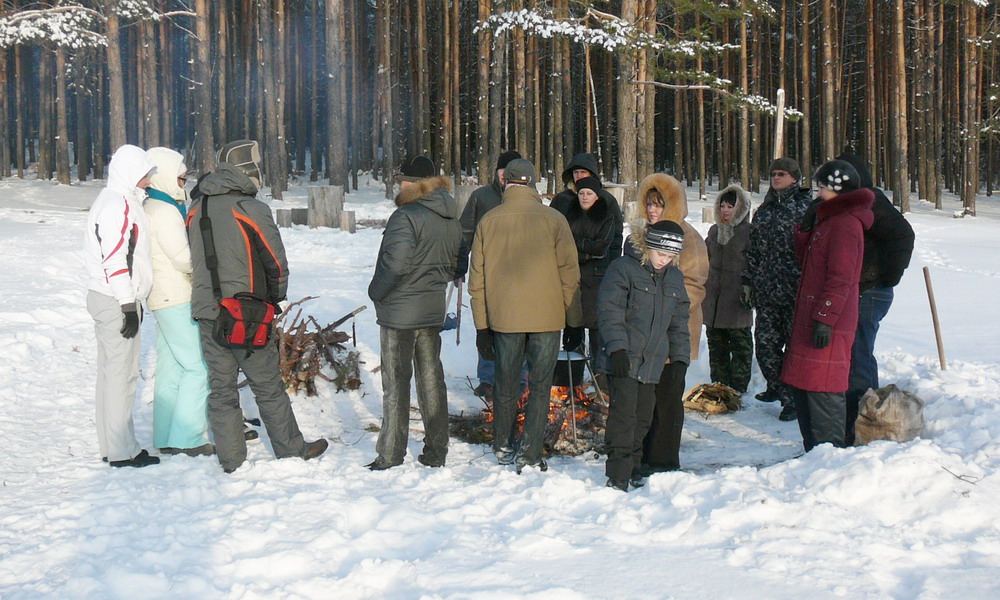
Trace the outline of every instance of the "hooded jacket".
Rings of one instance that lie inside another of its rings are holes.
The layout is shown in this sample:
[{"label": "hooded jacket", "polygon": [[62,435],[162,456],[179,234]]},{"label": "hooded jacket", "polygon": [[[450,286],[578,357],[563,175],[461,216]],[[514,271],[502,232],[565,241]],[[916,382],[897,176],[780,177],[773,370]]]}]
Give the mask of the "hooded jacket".
[{"label": "hooded jacket", "polygon": [[753,300],[755,308],[765,307],[792,307],[801,273],[794,249],[793,233],[812,201],[811,190],[794,185],[780,193],[772,188],[768,190],[763,201],[755,211],[752,218],[749,243],[745,254],[747,262],[742,274],[743,283],[753,288]]},{"label": "hooded jacket", "polygon": [[608,373],[609,356],[617,350],[626,350],[630,364],[629,377],[643,383],[658,382],[666,361],[690,363],[692,346],[688,324],[690,309],[683,276],[673,262],[661,271],[656,271],[645,259],[646,246],[644,238],[634,240],[631,253],[617,259],[612,263],[600,285],[598,296],[598,325],[603,345],[597,361],[597,369]]},{"label": "hooded jacket", "polygon": [[[577,202],[577,191],[572,173],[576,169],[585,169],[590,172],[593,177],[600,179],[596,158],[591,153],[581,153],[574,156],[562,173],[562,179],[566,187],[563,191],[555,195],[548,205],[566,216],[573,203]],[[609,247],[608,256],[611,261],[622,255],[623,243],[623,231],[624,221],[621,209],[615,197],[607,189],[601,189],[597,195],[605,200],[614,219],[613,235]]]},{"label": "hooded jacket", "polygon": [[[870,208],[873,198],[871,190],[863,188],[821,202],[817,208],[816,222],[812,230],[802,231],[795,227],[795,250],[802,264],[802,278],[798,286],[792,330],[786,353],[781,376],[783,382],[805,391],[840,393],[847,391],[852,349],[858,320],[859,278],[863,262],[864,230],[871,226],[874,217]],[[823,349],[815,349],[813,343],[813,328],[816,321],[832,326],[831,343]]]},{"label": "hooded jacket", "polygon": [[505,190],[502,204],[486,214],[480,222],[473,241],[468,286],[476,329],[490,328],[501,333],[534,333],[558,331],[570,326],[583,325],[579,295],[580,273],[576,248],[567,220],[554,209],[543,205],[534,187],[517,185]]},{"label": "hooded jacket", "polygon": [[131,145],[124,145],[115,152],[109,164],[108,184],[100,193],[90,209],[84,239],[85,262],[88,276],[88,289],[113,297],[122,305],[145,300],[152,285],[152,273],[149,222],[142,208],[142,202],[146,195],[145,190],[136,187],[137,183],[155,167],[142,149]]},{"label": "hooded jacket", "polygon": [[[746,262],[744,254],[749,241],[750,226],[749,219],[751,203],[749,195],[738,185],[733,184],[718,194],[715,203],[715,224],[710,228],[706,240],[710,269],[705,288],[706,294],[702,305],[705,325],[710,328],[733,329],[750,327],[752,323],[752,311],[743,307],[740,299],[742,288],[741,274]],[[736,192],[737,202],[729,223],[722,223],[720,208],[720,198],[729,191]]]},{"label": "hooded jacket", "polygon": [[644,219],[633,224],[629,243],[634,246],[645,237],[647,206],[646,197],[651,190],[656,189],[663,199],[665,205],[660,218],[678,223],[684,231],[683,248],[676,262],[677,266],[684,275],[685,286],[690,303],[690,316],[689,323],[692,361],[698,359],[703,320],[702,305],[705,295],[705,284],[708,278],[709,268],[707,248],[701,235],[685,220],[688,215],[688,206],[685,192],[680,183],[673,177],[662,173],[648,175],[639,185],[638,210]]},{"label": "hooded jacket", "polygon": [[144,209],[149,220],[151,231],[151,250],[153,281],[147,304],[151,310],[158,310],[185,303],[189,303],[191,299],[191,257],[185,224],[186,210],[184,190],[177,184],[177,178],[186,174],[183,155],[173,150],[161,147],[148,149],[147,156],[156,166],[148,191],[149,197],[144,204]]},{"label": "hooded jacket", "polygon": [[462,241],[462,230],[458,218],[456,202],[450,194],[450,179],[442,176],[417,180],[403,189],[395,199],[397,207],[387,222],[368,294],[373,301],[379,325],[396,329],[419,329],[443,326],[446,310],[445,292],[448,284],[458,276],[459,251]]},{"label": "hooded jacket", "polygon": [[275,305],[286,298],[288,281],[288,268],[284,246],[269,206],[256,198],[257,187],[243,171],[228,163],[219,163],[216,170],[202,178],[193,196],[197,196],[186,218],[192,261],[192,315],[195,320],[215,320],[218,310],[210,273],[207,267],[200,224],[203,208],[207,201],[217,256],[222,297],[230,297],[242,292],[248,292]]},{"label": "hooded jacket", "polygon": [[857,154],[847,151],[836,158],[850,163],[859,173],[861,186],[869,189],[875,194],[872,206],[874,221],[871,227],[865,231],[864,259],[860,281],[860,292],[876,287],[893,287],[897,285],[910,262],[914,246],[915,233],[905,217],[892,204],[881,189],[874,187],[873,179],[866,163]]},{"label": "hooded jacket", "polygon": [[577,249],[581,278],[580,291],[584,325],[588,327],[597,327],[597,301],[598,287],[611,261],[610,250],[614,237],[622,235],[620,224],[616,223],[606,200],[599,196],[589,210],[584,210],[577,199],[570,204],[565,215],[569,224]]}]

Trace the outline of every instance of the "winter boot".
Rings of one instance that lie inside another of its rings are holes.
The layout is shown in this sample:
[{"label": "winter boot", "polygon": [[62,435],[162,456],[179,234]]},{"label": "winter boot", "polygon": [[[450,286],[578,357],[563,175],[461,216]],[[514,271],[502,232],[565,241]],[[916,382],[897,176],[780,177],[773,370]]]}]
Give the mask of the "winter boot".
[{"label": "winter boot", "polygon": [[787,422],[797,420],[797,413],[794,401],[790,399],[783,402],[782,409],[778,417],[780,421]]},{"label": "winter boot", "polygon": [[543,459],[539,459],[538,463],[529,463],[525,460],[523,458],[519,457],[516,462],[516,473],[521,474],[522,470],[527,467],[536,467],[540,472],[544,472],[548,469],[546,461]]},{"label": "winter boot", "polygon": [[418,462],[424,465],[429,467],[436,468],[443,467],[446,461],[440,460],[433,459],[422,453],[417,458]]},{"label": "winter boot", "polygon": [[380,456],[373,461],[365,466],[370,470],[375,471],[381,471],[386,470],[399,465],[400,463],[391,463],[387,460]]},{"label": "winter boot", "polygon": [[609,478],[606,483],[606,487],[613,488],[620,491],[628,493],[629,482],[625,480],[618,480]]},{"label": "winter boot", "polygon": [[755,396],[755,399],[762,402],[774,402],[780,400],[779,394],[769,386],[763,392],[759,393]]},{"label": "winter boot", "polygon": [[514,463],[515,453],[514,449],[508,446],[505,446],[494,450],[494,453],[497,459],[499,465],[510,465]]},{"label": "winter boot", "polygon": [[305,460],[309,460],[317,457],[323,454],[327,449],[329,445],[328,440],[321,438],[311,442],[306,442],[304,452],[302,458]]},{"label": "winter boot", "polygon": [[641,468],[635,468],[632,472],[630,477],[629,482],[632,488],[639,488],[645,486],[645,474]]},{"label": "winter boot", "polygon": [[132,458],[127,460],[112,461],[108,462],[111,467],[134,467],[139,468],[152,465],[159,464],[160,460],[158,457],[150,456],[144,448],[139,454]]}]

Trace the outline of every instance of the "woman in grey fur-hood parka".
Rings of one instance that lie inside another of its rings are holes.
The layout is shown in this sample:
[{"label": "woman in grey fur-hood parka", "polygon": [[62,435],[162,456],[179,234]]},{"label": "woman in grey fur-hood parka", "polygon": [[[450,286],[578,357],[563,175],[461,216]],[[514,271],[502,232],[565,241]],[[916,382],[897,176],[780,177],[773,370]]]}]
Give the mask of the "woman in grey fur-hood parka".
[{"label": "woman in grey fur-hood parka", "polygon": [[[714,206],[715,223],[710,229],[706,238],[709,260],[709,274],[705,289],[706,294],[702,304],[704,323],[707,327],[725,329],[750,327],[752,323],[752,311],[741,304],[740,299],[742,285],[741,273],[746,263],[744,253],[749,242],[750,227],[749,218],[751,203],[749,196],[739,185],[731,185],[718,194]],[[724,200],[736,200],[730,222],[723,222],[720,211],[720,204]]]}]

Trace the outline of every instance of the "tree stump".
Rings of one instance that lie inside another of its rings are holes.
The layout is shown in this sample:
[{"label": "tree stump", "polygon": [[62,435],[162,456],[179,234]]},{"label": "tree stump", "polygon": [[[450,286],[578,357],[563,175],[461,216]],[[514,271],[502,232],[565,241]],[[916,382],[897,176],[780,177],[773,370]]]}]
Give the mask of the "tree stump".
[{"label": "tree stump", "polygon": [[291,209],[287,208],[277,208],[276,211],[276,223],[278,227],[283,227],[287,228],[292,226],[292,218]]},{"label": "tree stump", "polygon": [[308,214],[307,223],[310,228],[323,227],[338,227],[340,222],[340,215],[343,210],[344,190],[342,186],[309,186],[308,191]]},{"label": "tree stump", "polygon": [[340,230],[348,232],[352,234],[356,233],[356,228],[355,211],[344,211],[340,213],[339,222]]}]

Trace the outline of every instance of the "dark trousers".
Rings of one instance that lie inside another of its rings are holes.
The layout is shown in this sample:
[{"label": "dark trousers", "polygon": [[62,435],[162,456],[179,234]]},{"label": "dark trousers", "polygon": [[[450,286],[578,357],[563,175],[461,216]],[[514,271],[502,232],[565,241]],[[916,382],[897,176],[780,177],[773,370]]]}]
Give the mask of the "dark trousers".
[{"label": "dark trousers", "polygon": [[683,397],[687,364],[678,362],[665,365],[655,389],[655,407],[649,431],[644,440],[643,456],[642,462],[658,470],[676,470],[680,468],[679,451],[684,418]]},{"label": "dark trousers", "polygon": [[860,399],[869,388],[874,389],[879,388],[878,364],[874,356],[874,345],[881,321],[889,311],[894,297],[893,288],[884,286],[883,288],[873,288],[861,293],[860,298],[858,323],[852,350],[852,357],[847,395],[847,435],[846,444],[849,446],[854,444],[854,424],[857,418]]},{"label": "dark trousers", "polygon": [[644,384],[634,379],[628,378],[609,377],[610,393],[613,400],[610,404],[605,437],[607,449],[606,475],[611,479],[619,482],[626,481],[642,462],[643,441],[650,427],[656,402],[656,384]]},{"label": "dark trousers", "polygon": [[246,350],[225,348],[217,344],[212,336],[214,321],[200,320],[199,324],[201,346],[209,375],[208,418],[213,434],[218,460],[224,469],[235,469],[245,461],[247,452],[244,430],[244,418],[237,387],[238,372],[242,370],[248,381],[276,457],[280,458],[304,455],[305,443],[296,421],[280,371],[277,345],[274,339],[264,347],[253,351],[248,354]]},{"label": "dark trousers", "polygon": [[792,388],[800,431],[802,436],[804,449],[808,452],[817,445],[828,442],[836,447],[845,447],[846,431],[846,402],[844,393],[820,392],[813,392]]},{"label": "dark trousers", "polygon": [[716,328],[706,327],[706,334],[709,351],[710,372],[712,381],[722,383],[741,393],[746,392],[751,378],[751,369],[753,354],[753,339],[750,327],[742,328]]},{"label": "dark trousers", "polygon": [[794,302],[790,305],[766,305],[757,307],[755,315],[754,340],[757,360],[762,374],[767,382],[767,387],[779,397],[783,405],[792,400],[792,390],[788,385],[780,381],[780,377],[787,344],[789,340],[794,316]]},{"label": "dark trousers", "polygon": [[411,330],[396,329],[382,326],[380,332],[383,396],[383,420],[376,447],[379,456],[391,464],[400,464],[406,454],[410,417],[410,403],[411,378],[416,375],[417,400],[425,430],[423,453],[426,461],[435,464],[444,464],[448,449],[448,424],[447,397],[442,364],[440,358],[441,340],[439,327]]},{"label": "dark trousers", "polygon": [[494,412],[493,429],[495,450],[514,445],[514,425],[520,388],[519,381],[525,359],[528,365],[528,396],[523,435],[518,448],[518,456],[525,464],[537,464],[541,459],[544,431],[550,404],[551,383],[560,345],[560,331],[535,333],[496,333],[494,339],[496,378],[494,390]]}]

